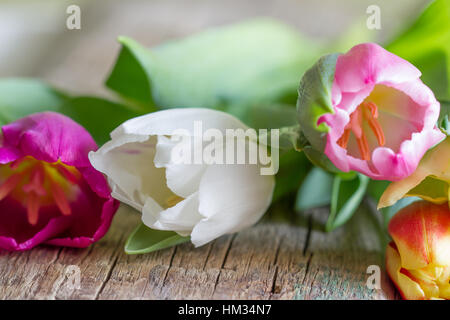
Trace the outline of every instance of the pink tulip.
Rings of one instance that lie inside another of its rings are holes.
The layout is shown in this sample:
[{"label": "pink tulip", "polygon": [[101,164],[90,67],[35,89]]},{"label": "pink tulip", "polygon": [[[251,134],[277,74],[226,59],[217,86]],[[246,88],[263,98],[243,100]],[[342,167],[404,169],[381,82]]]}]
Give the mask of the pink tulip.
[{"label": "pink tulip", "polygon": [[360,172],[374,179],[395,181],[406,177],[413,173],[422,157],[428,149],[443,139],[445,135],[435,126],[441,108],[432,91],[420,80],[421,72],[408,62],[373,43],[356,45],[347,53],[338,56],[330,95],[333,112],[321,115],[316,125],[325,123],[329,129],[326,135],[325,154],[338,169],[346,172],[353,170]]},{"label": "pink tulip", "polygon": [[0,249],[18,251],[30,249],[42,243],[54,245],[74,247],[85,247],[100,239],[106,233],[119,204],[110,195],[110,190],[103,175],[93,168],[88,159],[88,152],[97,149],[97,145],[85,129],[67,117],[53,112],[45,112],[28,116],[2,127],[2,133],[0,145]]}]

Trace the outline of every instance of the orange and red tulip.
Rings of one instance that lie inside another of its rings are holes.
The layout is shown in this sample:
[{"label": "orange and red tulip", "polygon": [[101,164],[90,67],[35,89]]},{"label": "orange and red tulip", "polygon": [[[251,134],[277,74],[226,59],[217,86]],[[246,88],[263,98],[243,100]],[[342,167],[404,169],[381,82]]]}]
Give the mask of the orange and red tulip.
[{"label": "orange and red tulip", "polygon": [[450,299],[450,210],[448,204],[435,204],[425,201],[418,201],[402,209],[391,219],[388,229],[393,241],[388,245],[386,253],[386,262],[387,272],[404,299],[417,300],[440,299]]}]

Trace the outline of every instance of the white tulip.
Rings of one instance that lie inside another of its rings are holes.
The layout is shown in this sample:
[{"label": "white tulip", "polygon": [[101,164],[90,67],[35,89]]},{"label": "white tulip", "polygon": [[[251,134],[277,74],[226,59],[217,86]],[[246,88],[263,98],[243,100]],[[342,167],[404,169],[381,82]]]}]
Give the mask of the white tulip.
[{"label": "white tulip", "polygon": [[[111,139],[97,151],[89,153],[89,158],[93,166],[107,176],[112,190],[112,196],[142,212],[142,220],[144,224],[153,229],[174,231],[183,236],[190,236],[192,243],[196,246],[201,246],[222,235],[236,232],[254,224],[260,219],[270,205],[275,182],[273,175],[261,175],[261,163],[253,164],[184,164],[174,161],[173,152],[175,147],[180,145],[172,136],[174,132],[183,132],[190,135],[187,142],[198,137],[193,125],[197,120],[202,122],[203,130],[217,129],[224,134],[226,129],[249,129],[241,121],[226,113],[208,109],[184,108],[160,111],[126,121],[111,133]],[[257,143],[253,141],[246,141],[249,145]]]}]

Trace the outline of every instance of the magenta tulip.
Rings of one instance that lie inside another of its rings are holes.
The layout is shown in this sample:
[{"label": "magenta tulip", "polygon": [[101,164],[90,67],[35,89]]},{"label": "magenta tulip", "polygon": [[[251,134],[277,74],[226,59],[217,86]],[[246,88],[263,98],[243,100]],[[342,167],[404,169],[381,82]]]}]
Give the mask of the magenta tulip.
[{"label": "magenta tulip", "polygon": [[15,251],[28,250],[42,243],[61,246],[76,247],[85,247],[100,239],[108,230],[119,203],[111,197],[107,182],[103,175],[93,168],[88,159],[88,152],[97,149],[97,145],[85,129],[67,117],[54,112],[45,112],[28,116],[2,127],[2,135],[0,145],[0,248]]}]

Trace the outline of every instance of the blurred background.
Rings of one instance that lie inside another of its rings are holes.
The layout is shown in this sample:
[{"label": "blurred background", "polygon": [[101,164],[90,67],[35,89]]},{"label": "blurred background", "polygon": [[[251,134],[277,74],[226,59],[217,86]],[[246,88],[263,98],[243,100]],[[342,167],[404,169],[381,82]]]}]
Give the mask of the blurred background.
[{"label": "blurred background", "polygon": [[[109,95],[103,87],[103,82],[114,62],[120,47],[116,40],[119,35],[130,36],[146,46],[153,46],[168,40],[182,37],[212,26],[218,26],[261,16],[276,18],[292,26],[305,35],[318,41],[333,41],[351,28],[373,33],[373,38],[380,42],[388,41],[418,16],[429,1],[423,0],[386,0],[382,1],[368,0],[246,0],[131,0],[126,1],[110,0],[81,1],[49,0],[32,1],[18,0],[0,0],[0,77],[35,77],[43,79],[58,87],[75,93]],[[81,8],[81,30],[66,29],[67,7],[73,3]],[[381,10],[381,29],[367,31],[366,22],[368,15],[366,11],[369,5],[378,5]]]}]

